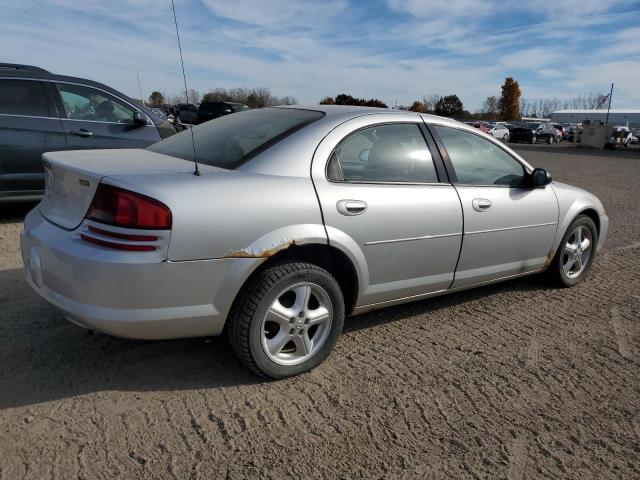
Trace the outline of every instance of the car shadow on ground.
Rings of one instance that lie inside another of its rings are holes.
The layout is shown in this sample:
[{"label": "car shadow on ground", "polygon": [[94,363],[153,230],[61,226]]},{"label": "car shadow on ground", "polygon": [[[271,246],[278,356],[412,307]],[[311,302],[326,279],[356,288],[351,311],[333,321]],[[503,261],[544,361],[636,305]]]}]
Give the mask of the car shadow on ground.
[{"label": "car shadow on ground", "polygon": [[39,203],[36,201],[5,201],[0,203],[0,224],[23,222],[27,213],[35,207]]},{"label": "car shadow on ground", "polygon": [[[170,391],[186,389],[215,389],[221,387],[256,384],[268,381],[251,374],[237,359],[224,336],[208,338],[161,341],[141,341],[122,339],[88,331],[69,322],[54,308],[38,297],[23,280],[21,270],[0,270],[0,302],[3,306],[0,316],[0,409],[31,405],[68,397],[103,391]],[[537,276],[393,307],[346,319],[344,331],[348,333],[433,312],[480,298],[516,290],[547,289],[546,283]]]}]

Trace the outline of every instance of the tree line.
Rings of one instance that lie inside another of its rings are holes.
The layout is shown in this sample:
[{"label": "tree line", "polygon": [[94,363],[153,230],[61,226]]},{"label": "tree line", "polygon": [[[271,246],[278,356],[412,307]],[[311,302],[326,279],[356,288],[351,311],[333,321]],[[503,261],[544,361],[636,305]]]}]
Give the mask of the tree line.
[{"label": "tree line", "polygon": [[[479,112],[472,113],[465,109],[462,100],[454,93],[446,95],[432,94],[426,95],[407,106],[397,105],[397,109],[438,115],[452,118],[463,119],[516,121],[523,117],[543,118],[560,109],[589,109],[606,108],[607,96],[601,93],[592,93],[563,100],[557,98],[547,99],[532,99],[522,98],[519,82],[508,76],[501,87],[500,93],[486,97]],[[185,93],[168,96],[158,91],[154,91],[149,98],[149,106],[160,107],[182,103],[198,103],[202,101],[220,101],[240,103],[252,108],[259,108],[268,106],[297,104],[297,100],[292,96],[279,97],[272,94],[268,88],[247,88],[242,87],[229,89],[223,88],[215,88],[202,94],[194,89],[189,90],[188,102]],[[348,94],[342,93],[333,97],[325,97],[318,103],[324,105],[349,105],[388,108],[385,102],[376,98],[359,98]]]},{"label": "tree line", "polygon": [[272,94],[269,89],[265,87],[255,88],[248,88],[240,87],[231,89],[221,88],[216,88],[202,94],[194,89],[189,90],[188,101],[185,93],[168,96],[158,91],[154,91],[150,96],[148,102],[150,106],[156,108],[183,103],[191,103],[196,104],[203,101],[210,102],[216,101],[240,103],[246,105],[251,108],[260,108],[268,106],[297,104],[297,100],[291,96],[278,97]]}]

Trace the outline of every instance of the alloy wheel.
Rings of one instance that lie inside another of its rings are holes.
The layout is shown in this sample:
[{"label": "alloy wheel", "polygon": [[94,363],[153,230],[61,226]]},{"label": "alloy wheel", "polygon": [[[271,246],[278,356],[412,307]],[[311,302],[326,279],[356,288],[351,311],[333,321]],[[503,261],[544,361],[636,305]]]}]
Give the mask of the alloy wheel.
[{"label": "alloy wheel", "polygon": [[288,287],[277,296],[265,313],[262,323],[262,346],[265,353],[273,362],[283,365],[294,365],[302,363],[317,353],[325,342],[330,332],[333,319],[333,312],[330,299],[326,291],[317,284],[309,282],[302,282]]},{"label": "alloy wheel", "polygon": [[593,242],[591,230],[584,226],[579,226],[571,235],[564,247],[562,267],[564,272],[567,277],[573,279],[579,277],[588,265],[591,257],[592,247]]}]

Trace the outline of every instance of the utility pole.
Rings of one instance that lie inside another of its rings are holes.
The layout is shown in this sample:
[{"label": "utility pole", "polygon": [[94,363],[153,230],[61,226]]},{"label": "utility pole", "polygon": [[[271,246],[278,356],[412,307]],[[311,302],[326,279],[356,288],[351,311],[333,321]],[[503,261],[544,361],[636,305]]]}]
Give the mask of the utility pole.
[{"label": "utility pole", "polygon": [[142,89],[140,79],[139,74],[137,74],[137,77],[139,88],[141,99],[143,106],[146,106],[145,100]]},{"label": "utility pole", "polygon": [[610,110],[612,97],[614,85],[614,83],[612,83],[611,86],[611,90],[610,90],[608,106],[606,118],[605,123],[605,125],[608,125],[609,114]]}]

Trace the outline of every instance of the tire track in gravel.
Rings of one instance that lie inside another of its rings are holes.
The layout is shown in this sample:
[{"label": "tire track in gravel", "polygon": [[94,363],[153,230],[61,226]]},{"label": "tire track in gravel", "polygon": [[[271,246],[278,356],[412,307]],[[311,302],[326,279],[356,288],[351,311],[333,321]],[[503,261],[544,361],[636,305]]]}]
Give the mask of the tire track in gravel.
[{"label": "tire track in gravel", "polygon": [[[11,245],[0,239],[0,252],[8,251],[11,258],[0,274],[2,308],[0,321],[0,386],[4,408],[0,409],[0,478],[50,478],[49,464],[57,457],[54,474],[62,478],[238,478],[530,478],[640,478],[640,468],[635,460],[640,439],[640,384],[637,373],[638,326],[638,246],[627,241],[640,236],[639,163],[608,156],[563,155],[560,162],[540,148],[530,150],[538,165],[549,167],[556,179],[564,178],[601,196],[610,214],[610,242],[597,258],[588,281],[571,290],[554,290],[535,277],[393,308],[348,320],[335,352],[322,367],[294,379],[275,382],[256,381],[236,365],[223,341],[214,340],[205,350],[196,342],[127,342],[100,335],[86,336],[34,296],[21,279],[17,240],[20,226],[10,226]],[[142,455],[144,466],[129,457],[129,451]],[[619,337],[626,346],[630,359],[620,353]],[[74,456],[67,462],[61,456],[67,450]],[[620,318],[616,325],[611,310],[615,308]]]},{"label": "tire track in gravel", "polygon": [[509,450],[509,454],[508,459],[509,465],[507,473],[507,480],[525,480],[527,471],[527,455],[526,444],[523,438],[519,437],[513,441]]},{"label": "tire track in gravel", "polygon": [[622,357],[628,360],[632,358],[631,349],[628,340],[629,335],[628,330],[623,320],[617,307],[612,307],[610,313],[609,322],[614,332],[617,345],[617,350]]}]

